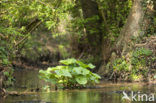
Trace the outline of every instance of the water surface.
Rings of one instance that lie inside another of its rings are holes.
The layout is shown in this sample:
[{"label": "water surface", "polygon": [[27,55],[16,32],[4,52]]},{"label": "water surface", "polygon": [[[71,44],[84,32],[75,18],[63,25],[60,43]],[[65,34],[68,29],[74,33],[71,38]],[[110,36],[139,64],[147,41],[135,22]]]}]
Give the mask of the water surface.
[{"label": "water surface", "polygon": [[[115,84],[108,82],[102,82],[102,83],[98,85],[98,86],[102,87],[98,89],[87,89],[67,90],[61,90],[55,91],[53,87],[51,88],[51,92],[40,91],[38,92],[31,92],[25,95],[15,96],[8,96],[4,99],[1,99],[0,103],[149,103],[147,102],[123,102],[122,99],[123,93],[121,92],[126,91],[127,93],[131,93],[129,92],[133,91],[137,93],[140,91],[142,93],[155,93],[156,88],[155,85],[148,85],[140,83],[121,83]],[[20,92],[22,91],[23,92],[28,89],[28,91],[32,89],[39,88],[48,84],[40,80],[39,79],[37,75],[38,75],[38,70],[18,70],[17,72],[16,70],[14,75],[16,79],[16,83],[14,87],[9,89],[11,90],[15,90]],[[151,103],[153,102],[148,102]],[[155,103],[156,101],[155,102],[152,103]]]}]

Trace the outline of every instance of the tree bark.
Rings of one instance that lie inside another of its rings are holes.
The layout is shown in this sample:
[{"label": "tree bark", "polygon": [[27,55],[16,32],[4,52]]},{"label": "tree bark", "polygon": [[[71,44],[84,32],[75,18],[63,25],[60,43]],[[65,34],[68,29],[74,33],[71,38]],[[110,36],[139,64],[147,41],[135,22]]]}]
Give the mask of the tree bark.
[{"label": "tree bark", "polygon": [[96,1],[90,0],[80,0],[81,5],[83,13],[83,15],[84,19],[88,19],[93,17],[94,19],[94,16],[98,16],[99,18],[100,19],[89,20],[85,25],[87,35],[87,39],[92,49],[91,51],[101,51],[99,50],[102,42],[102,36],[101,29],[100,27],[102,22],[101,19],[99,12],[98,5]]},{"label": "tree bark", "polygon": [[[120,35],[116,41],[116,42],[113,47],[104,46],[104,48],[108,48],[107,50],[105,49],[107,51],[104,51],[103,56],[104,60],[108,60],[108,58],[110,62],[116,59],[118,57],[127,55],[125,54],[129,52],[130,52],[133,46],[134,46],[134,41],[133,43],[132,38],[137,38],[142,35],[144,35],[144,34],[148,28],[148,26],[149,26],[151,22],[146,16],[146,14],[150,14],[148,15],[151,16],[151,10],[150,10],[147,8],[148,9],[145,14],[144,8],[142,4],[143,1],[144,3],[144,0],[133,0],[133,4],[128,17],[127,20],[127,21],[122,30],[120,33]],[[106,63],[104,64],[102,65],[104,66],[101,66],[98,72],[99,74],[103,75],[104,72],[106,72],[106,66],[105,68]],[[116,56],[117,54],[117,57],[112,59],[113,58],[110,58],[114,52]],[[109,42],[108,45],[110,44]]]},{"label": "tree bark", "polygon": [[0,96],[1,98],[4,94],[3,87],[3,71],[0,71]]},{"label": "tree bark", "polygon": [[131,38],[133,37],[137,38],[140,34],[141,36],[141,25],[143,22],[144,14],[143,7],[141,3],[144,1],[142,0],[134,0],[133,3],[133,5],[131,9],[130,13],[128,17],[127,22],[123,28],[121,32],[118,40],[117,43],[116,48],[117,46],[119,50],[120,48],[124,54],[125,49],[126,51],[127,49],[127,48],[130,44],[131,46],[132,41],[131,43]]}]

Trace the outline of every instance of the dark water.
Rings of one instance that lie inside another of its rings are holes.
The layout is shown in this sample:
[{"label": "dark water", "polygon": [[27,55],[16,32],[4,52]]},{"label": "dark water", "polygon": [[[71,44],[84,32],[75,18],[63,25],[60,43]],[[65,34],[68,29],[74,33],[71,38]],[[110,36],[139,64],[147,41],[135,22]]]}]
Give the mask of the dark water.
[{"label": "dark water", "polygon": [[[140,83],[131,84],[129,83],[123,83],[113,84],[108,82],[104,82],[99,85],[102,88],[98,89],[91,89],[71,90],[57,90],[59,91],[52,90],[55,88],[51,88],[51,92],[39,91],[41,92],[32,92],[25,94],[27,95],[13,96],[8,96],[4,99],[1,99],[0,103],[148,103],[148,102],[144,102],[124,101],[122,99],[123,95],[123,91],[126,91],[127,94],[132,91],[134,91],[137,93],[155,93],[156,89],[155,85],[148,85]],[[20,70],[19,72],[19,70],[15,72],[16,82],[16,83],[14,88],[10,88],[10,90],[22,91],[23,93],[27,88],[28,90],[28,91],[32,89],[39,88],[43,86],[48,85],[42,81],[38,79],[38,71],[36,70],[23,70],[25,71]],[[149,102],[150,103],[156,103],[156,101],[154,102]]]}]

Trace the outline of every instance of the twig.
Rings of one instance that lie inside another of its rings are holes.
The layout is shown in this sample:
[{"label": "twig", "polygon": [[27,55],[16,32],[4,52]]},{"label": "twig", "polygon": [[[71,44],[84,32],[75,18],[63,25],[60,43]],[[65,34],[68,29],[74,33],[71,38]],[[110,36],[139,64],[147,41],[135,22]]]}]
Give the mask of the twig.
[{"label": "twig", "polygon": [[148,44],[146,43],[142,44],[137,44],[134,46],[139,47],[144,46]]},{"label": "twig", "polygon": [[0,35],[2,38],[6,38],[4,35],[0,33]]},{"label": "twig", "polygon": [[114,71],[109,78],[109,79],[113,79],[112,78],[114,74]]},{"label": "twig", "polygon": [[39,0],[36,1],[44,5],[50,7],[48,8],[54,9],[47,4]]},{"label": "twig", "polygon": [[[15,48],[17,46],[28,38],[29,35],[26,36],[15,45]],[[43,22],[41,21],[37,23],[28,33],[30,33],[38,26]]]},{"label": "twig", "polygon": [[83,57],[84,52],[84,50],[79,57],[78,59],[81,59],[82,55]]}]

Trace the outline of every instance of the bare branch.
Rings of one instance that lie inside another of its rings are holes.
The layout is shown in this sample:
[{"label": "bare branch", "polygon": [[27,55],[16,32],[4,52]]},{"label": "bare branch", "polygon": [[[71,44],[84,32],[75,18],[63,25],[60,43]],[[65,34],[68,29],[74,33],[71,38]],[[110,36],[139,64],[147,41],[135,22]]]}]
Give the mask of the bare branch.
[{"label": "bare branch", "polygon": [[[15,45],[15,47],[16,47],[28,38],[29,35],[26,36]],[[28,33],[30,33],[42,23],[42,21],[41,21],[37,23]]]},{"label": "bare branch", "polygon": [[2,38],[6,38],[4,35],[0,33],[0,35]]},{"label": "bare branch", "polygon": [[48,8],[54,9],[47,4],[39,0],[36,1],[44,5],[50,7]]}]

